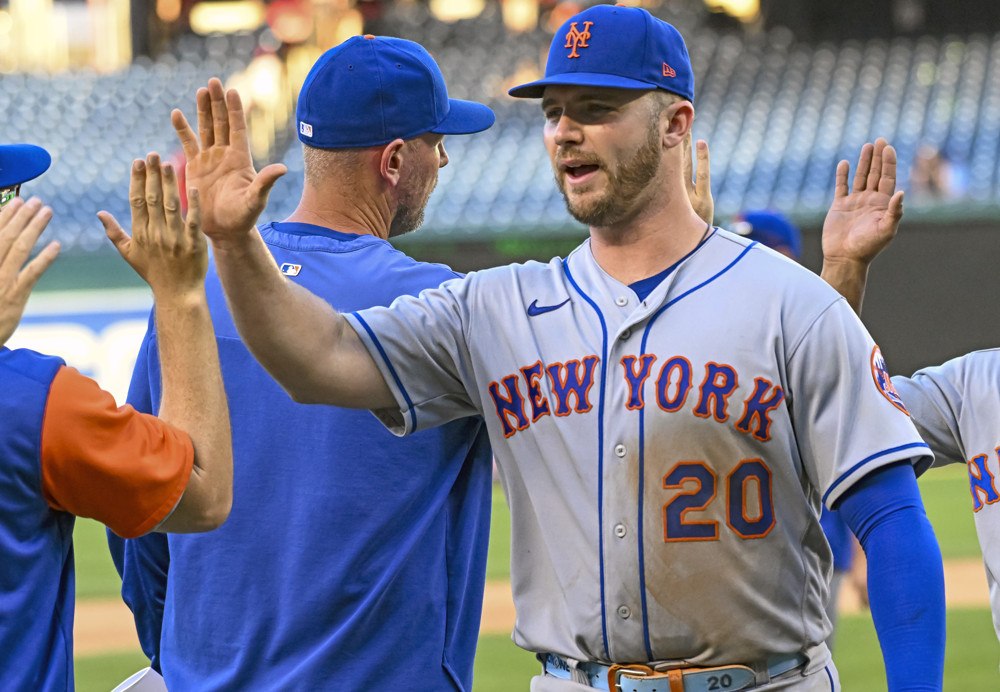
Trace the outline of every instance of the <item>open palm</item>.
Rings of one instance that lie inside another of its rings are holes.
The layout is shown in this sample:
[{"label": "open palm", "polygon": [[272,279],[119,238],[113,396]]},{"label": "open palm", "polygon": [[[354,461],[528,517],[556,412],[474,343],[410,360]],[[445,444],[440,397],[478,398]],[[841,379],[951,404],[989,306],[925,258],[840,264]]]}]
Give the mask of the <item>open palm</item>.
[{"label": "open palm", "polygon": [[197,92],[198,136],[178,109],[172,112],[171,118],[186,157],[186,182],[188,189],[197,189],[200,195],[203,231],[215,244],[238,238],[252,230],[257,219],[265,207],[271,187],[287,169],[281,164],[270,164],[259,173],[255,171],[251,157],[245,116],[239,94],[234,90],[225,91],[220,80],[213,78]]},{"label": "open palm", "polygon": [[897,231],[902,214],[903,191],[896,191],[896,152],[884,139],[878,138],[874,145],[866,143],[862,149],[852,187],[848,188],[849,163],[843,160],[837,166],[834,200],[824,221],[822,236],[822,250],[826,262],[860,262],[867,265],[891,242]]}]

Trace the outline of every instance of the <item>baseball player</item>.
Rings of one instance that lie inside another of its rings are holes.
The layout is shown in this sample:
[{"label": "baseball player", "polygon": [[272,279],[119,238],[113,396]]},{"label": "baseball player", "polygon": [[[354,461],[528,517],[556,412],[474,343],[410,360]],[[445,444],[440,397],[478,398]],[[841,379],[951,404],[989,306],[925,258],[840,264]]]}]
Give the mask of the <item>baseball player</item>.
[{"label": "baseball player", "polygon": [[[106,211],[99,214],[108,235],[122,256],[152,286],[163,343],[163,395],[160,419],[116,405],[111,395],[56,357],[0,347],[0,559],[0,685],[3,690],[73,690],[72,632],[74,609],[74,575],[72,535],[75,516],[93,517],[123,536],[137,536],[152,531],[192,532],[213,529],[225,520],[231,503],[232,465],[227,408],[203,285],[207,258],[206,244],[198,228],[197,192],[193,190],[187,224],[180,216],[176,177],[155,155],[133,165],[130,190],[133,236],[129,236]],[[0,212],[0,346],[7,341],[17,325],[33,285],[58,254],[58,243],[51,243],[25,265],[29,254],[52,215],[37,198],[26,202],[16,197],[20,185],[45,170],[51,159],[37,146],[0,146],[0,188],[13,189]]]},{"label": "baseball player", "polygon": [[[532,681],[532,690],[839,690],[826,645],[829,623],[824,612],[831,555],[818,523],[820,506],[839,507],[876,564],[925,575],[918,583],[896,584],[891,571],[871,572],[869,584],[891,690],[941,689],[944,638],[943,578],[939,552],[920,502],[915,477],[932,459],[891,388],[879,350],[848,305],[815,275],[774,252],[703,222],[692,209],[683,181],[683,143],[693,122],[693,80],[686,49],[676,29],[639,9],[599,5],[570,18],[554,37],[544,80],[512,89],[516,97],[542,97],[544,137],[556,177],[571,214],[590,227],[590,238],[566,258],[486,270],[380,307],[343,315],[281,275],[260,235],[239,212],[268,176],[233,170],[230,197],[215,196],[204,220],[235,323],[252,353],[297,400],[370,408],[391,430],[405,435],[472,414],[484,414],[511,512],[515,643],[538,654],[545,671]],[[830,224],[894,224],[901,213],[900,200],[875,193],[895,187],[888,155],[870,161],[873,186],[833,203]]]},{"label": "baseball player", "polygon": [[[430,692],[470,690],[483,596],[492,488],[492,459],[482,417],[470,416],[402,440],[395,437],[365,411],[295,404],[241,345],[213,266],[209,272],[208,293],[232,413],[236,503],[225,527],[209,536],[148,536],[133,542],[109,538],[123,577],[123,594],[133,610],[143,646],[171,690],[324,690],[338,681],[346,690],[385,689]],[[442,75],[427,51],[409,40],[356,36],[324,54],[314,66],[299,95],[298,109],[305,167],[304,192],[292,217],[260,228],[274,270],[340,309],[355,310],[388,303],[459,276],[445,266],[417,262],[393,248],[387,239],[416,228],[440,168],[449,162],[442,137],[487,129],[495,120],[487,106],[448,98]],[[227,118],[233,126],[212,131],[212,112],[223,113],[225,93],[219,80],[198,93],[199,130],[213,135],[200,143],[180,114],[175,115],[191,177],[225,151],[249,166],[250,154],[236,92]],[[128,400],[141,410],[154,410],[160,390],[158,329],[152,323],[140,351]]]},{"label": "baseball player", "polygon": [[[909,411],[916,428],[934,452],[936,466],[954,463],[965,464],[968,469],[972,508],[984,560],[995,629],[1000,641],[1000,515],[996,514],[1000,496],[996,479],[1000,473],[1000,426],[996,413],[997,383],[1000,379],[1000,349],[985,349],[952,359],[939,366],[922,369],[910,377],[893,376],[892,382]],[[839,234],[824,229],[823,240],[824,261],[822,275],[860,315],[869,265],[888,246],[895,234],[893,228],[865,234],[842,229]],[[842,177],[842,184],[846,190],[847,176],[845,171]]]}]

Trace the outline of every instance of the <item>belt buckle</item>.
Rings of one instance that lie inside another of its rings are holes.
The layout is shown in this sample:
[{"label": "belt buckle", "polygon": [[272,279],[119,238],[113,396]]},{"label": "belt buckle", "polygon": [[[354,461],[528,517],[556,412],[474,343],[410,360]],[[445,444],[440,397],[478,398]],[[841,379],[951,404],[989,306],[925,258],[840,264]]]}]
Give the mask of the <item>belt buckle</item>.
[{"label": "belt buckle", "polygon": [[674,689],[675,676],[678,683],[681,680],[679,671],[676,676],[670,674],[674,671],[662,672],[657,672],[650,667],[642,664],[614,664],[608,670],[608,684],[610,692],[626,692],[622,689],[621,682],[622,675],[632,678],[648,678],[653,677],[670,679],[670,690]]}]

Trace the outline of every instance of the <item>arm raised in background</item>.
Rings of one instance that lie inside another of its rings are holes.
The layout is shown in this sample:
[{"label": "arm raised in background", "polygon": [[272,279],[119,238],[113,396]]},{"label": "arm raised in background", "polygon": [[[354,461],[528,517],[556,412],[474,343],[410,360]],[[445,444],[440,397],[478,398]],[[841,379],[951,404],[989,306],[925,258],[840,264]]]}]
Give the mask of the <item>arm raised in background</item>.
[{"label": "arm raised in background", "polygon": [[145,162],[138,160],[133,163],[129,194],[132,220],[131,238],[108,212],[98,213],[109,238],[129,265],[149,284],[153,292],[156,325],[159,336],[163,393],[158,417],[189,434],[194,448],[194,465],[185,490],[173,512],[157,526],[157,531],[184,532],[206,531],[223,524],[232,505],[232,451],[228,408],[204,283],[208,264],[207,244],[201,232],[198,189],[188,191],[189,211],[186,222],[182,217],[176,174],[169,164],[162,166],[158,155],[150,153]]},{"label": "arm raised in background", "polygon": [[847,161],[840,161],[836,170],[835,196],[823,225],[822,237],[823,263],[821,277],[844,296],[856,313],[860,314],[869,266],[874,259],[894,238],[903,212],[903,191],[896,191],[896,152],[885,140],[879,137],[873,145],[868,143],[863,146],[854,178],[852,190],[848,188],[849,165]]},{"label": "arm raised in background", "polygon": [[258,173],[253,168],[241,99],[235,90],[226,91],[219,80],[213,79],[197,93],[198,129],[197,136],[179,110],[172,112],[172,120],[187,159],[186,178],[188,185],[200,189],[203,231],[211,240],[218,273],[235,323],[244,342],[258,361],[295,400],[301,403],[320,403],[359,408],[387,408],[396,403],[378,368],[349,323],[326,302],[284,278],[254,225],[276,180],[286,171],[283,165],[271,164]]},{"label": "arm raised in background", "polygon": [[58,255],[60,247],[57,242],[51,242],[31,261],[27,262],[29,255],[52,215],[51,209],[43,206],[40,200],[35,199],[25,202],[19,198],[15,198],[0,210],[0,347],[10,338],[19,323],[29,296],[37,281]]}]

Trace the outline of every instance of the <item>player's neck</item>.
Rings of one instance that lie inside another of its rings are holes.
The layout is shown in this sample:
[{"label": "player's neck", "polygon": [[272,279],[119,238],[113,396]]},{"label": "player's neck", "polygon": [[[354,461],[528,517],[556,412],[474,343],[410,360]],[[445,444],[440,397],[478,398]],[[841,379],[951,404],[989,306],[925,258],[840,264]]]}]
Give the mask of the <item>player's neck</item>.
[{"label": "player's neck", "polygon": [[607,227],[591,227],[590,232],[592,253],[599,266],[612,277],[626,285],[654,275],[670,267],[695,248],[705,236],[707,224],[688,205],[686,209],[682,206],[675,214],[662,210],[658,213],[639,216],[623,224]]},{"label": "player's neck", "polygon": [[297,207],[285,221],[293,223],[305,223],[324,227],[341,232],[376,236],[387,240],[389,234],[388,211],[374,199],[366,203],[367,196],[361,195],[348,200],[345,194],[323,194],[307,185]]}]

